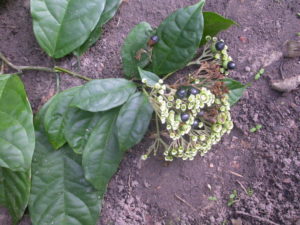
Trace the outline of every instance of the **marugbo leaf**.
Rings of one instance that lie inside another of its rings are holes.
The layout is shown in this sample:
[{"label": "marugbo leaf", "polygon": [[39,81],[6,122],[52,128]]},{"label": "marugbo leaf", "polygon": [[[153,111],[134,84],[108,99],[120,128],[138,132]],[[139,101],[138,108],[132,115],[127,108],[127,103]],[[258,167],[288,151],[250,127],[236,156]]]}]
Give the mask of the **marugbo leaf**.
[{"label": "marugbo leaf", "polygon": [[144,136],[148,128],[151,118],[153,111],[152,107],[148,100],[147,96],[140,92],[137,92],[129,98],[127,102],[122,106],[118,116],[117,122],[116,127],[117,125],[119,144],[121,151],[125,151],[132,147],[136,144],[140,142]]},{"label": "marugbo leaf", "polygon": [[206,36],[210,36],[212,37],[217,35],[220,31],[225,30],[232,26],[233,25],[237,25],[237,23],[235,21],[225,18],[222,16],[216,13],[212,12],[203,12],[204,22],[203,38],[201,40],[200,46],[204,45],[206,42]]},{"label": "marugbo leaf", "polygon": [[73,98],[80,90],[81,86],[79,87],[75,87],[62,92],[53,97],[50,104],[44,107],[47,107],[47,109],[45,112],[43,120],[44,124],[44,127],[50,142],[55,149],[57,149],[61,147],[65,144],[66,140],[64,134],[64,116],[68,111],[70,108],[69,109],[69,105]]},{"label": "marugbo leaf", "polygon": [[55,58],[60,58],[70,53],[84,43],[87,39],[99,20],[105,5],[106,0],[91,0],[87,1],[75,0],[31,0],[31,11],[33,22],[33,28],[36,39],[40,45],[47,53],[49,55]]},{"label": "marugbo leaf", "polygon": [[138,68],[139,72],[139,73],[141,80],[145,79],[146,81],[147,86],[152,87],[154,87],[155,84],[158,83],[160,78],[155,74],[151,72],[144,70],[140,68]]},{"label": "marugbo leaf", "polygon": [[37,143],[34,155],[32,174],[32,187],[29,205],[30,214],[33,225],[49,224],[50,225],[95,225],[97,221],[101,202],[101,198],[96,190],[85,180],[83,170],[81,166],[81,157],[73,152],[70,148],[66,147],[63,148],[59,151],[55,151],[50,145],[44,132],[40,131],[36,131]]},{"label": "marugbo leaf", "polygon": [[89,38],[85,41],[86,42],[77,49],[74,52],[75,55],[80,56],[88,50],[91,46],[95,44],[100,37],[102,33],[102,26],[106,23],[114,16],[118,9],[120,4],[121,4],[121,0],[106,0],[105,7],[101,16],[101,17],[96,26],[89,36]]},{"label": "marugbo leaf", "polygon": [[64,130],[64,134],[67,141],[70,146],[74,151],[74,152],[78,154],[82,154],[85,146],[90,135],[97,123],[101,117],[101,112],[94,113],[86,111],[76,108],[72,108],[70,109],[69,109],[64,118],[64,123],[65,125]]},{"label": "marugbo leaf", "polygon": [[71,105],[86,111],[94,112],[105,111],[121,105],[126,102],[130,95],[134,93],[136,89],[136,85],[132,82],[125,79],[115,78],[105,79],[93,80],[85,84],[77,94],[75,95]]},{"label": "marugbo leaf", "polygon": [[199,46],[202,37],[203,25],[203,20],[202,9],[204,5],[204,0],[201,0],[200,2],[192,6],[180,9],[173,13],[166,19],[162,22],[158,28],[156,33],[160,39],[158,43],[154,45],[152,57],[152,66],[151,68],[154,73],[160,75],[164,75],[182,68],[193,58],[195,53]]},{"label": "marugbo leaf", "polygon": [[116,122],[119,112],[120,108],[116,108],[109,111],[103,112],[101,117],[97,124],[90,135],[87,142],[83,152],[82,164],[85,172],[85,177],[96,189],[100,191],[100,194],[104,194],[108,183],[117,170],[119,164],[123,158],[124,152],[120,150],[118,140]]},{"label": "marugbo leaf", "polygon": [[129,78],[138,77],[138,67],[144,68],[150,61],[150,55],[146,51],[148,50],[147,43],[153,33],[153,31],[150,24],[146,23],[147,22],[142,22],[134,27],[130,32],[126,38],[121,52],[122,58],[123,68],[125,76]]},{"label": "marugbo leaf", "polygon": [[33,124],[33,117],[29,101],[28,101],[24,87],[22,82],[17,75],[1,75],[0,78],[0,167],[9,168],[14,171],[27,171],[30,167],[35,144],[35,138]]},{"label": "marugbo leaf", "polygon": [[30,190],[30,182],[31,178],[30,174],[30,170],[23,172],[14,172],[9,169],[0,167],[0,205],[4,206],[4,207],[8,208],[9,212],[12,217],[14,225],[18,223],[18,222],[22,217],[27,206],[29,198]]},{"label": "marugbo leaf", "polygon": [[247,86],[248,85],[243,85],[243,84],[235,80],[228,78],[223,79],[223,80],[225,84],[229,90],[228,97],[229,95],[229,102],[231,106],[235,104],[235,103],[239,101],[239,100],[242,96],[244,91],[246,90]]}]

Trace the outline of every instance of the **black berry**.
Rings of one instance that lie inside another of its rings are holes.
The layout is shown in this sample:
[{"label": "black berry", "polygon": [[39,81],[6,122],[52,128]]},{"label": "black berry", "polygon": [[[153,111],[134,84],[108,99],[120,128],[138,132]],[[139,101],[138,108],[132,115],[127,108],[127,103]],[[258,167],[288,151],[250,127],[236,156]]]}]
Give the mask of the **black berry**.
[{"label": "black berry", "polygon": [[159,41],[159,37],[156,35],[155,35],[151,37],[151,40],[156,43]]},{"label": "black berry", "polygon": [[201,122],[197,119],[195,119],[192,125],[192,128],[195,129],[199,128],[199,122]]},{"label": "black berry", "polygon": [[205,113],[204,111],[201,111],[197,113],[198,118],[199,117],[203,117]]},{"label": "black berry", "polygon": [[189,94],[196,95],[200,92],[199,90],[193,87],[192,86],[189,90]]},{"label": "black berry", "polygon": [[179,88],[176,93],[176,96],[181,99],[185,98],[186,96],[187,98],[187,90],[183,88]]},{"label": "black berry", "polygon": [[182,122],[185,122],[189,120],[189,116],[190,117],[188,113],[183,113],[182,112],[181,117]]},{"label": "black berry", "polygon": [[215,45],[216,50],[221,51],[224,49],[225,45],[226,44],[222,41],[218,41]]},{"label": "black berry", "polygon": [[227,69],[232,70],[236,68],[236,65],[233,61],[229,61],[231,62],[228,62],[227,67]]}]

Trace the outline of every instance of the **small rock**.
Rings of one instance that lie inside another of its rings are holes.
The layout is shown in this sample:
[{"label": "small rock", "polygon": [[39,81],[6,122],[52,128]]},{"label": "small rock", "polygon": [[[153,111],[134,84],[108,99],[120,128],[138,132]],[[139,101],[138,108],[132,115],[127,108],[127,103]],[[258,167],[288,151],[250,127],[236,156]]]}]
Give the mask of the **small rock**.
[{"label": "small rock", "polygon": [[241,218],[236,218],[238,219],[231,219],[232,225],[242,225],[243,224]]},{"label": "small rock", "polygon": [[244,70],[247,72],[250,72],[251,70],[252,69],[248,66],[246,66]]}]

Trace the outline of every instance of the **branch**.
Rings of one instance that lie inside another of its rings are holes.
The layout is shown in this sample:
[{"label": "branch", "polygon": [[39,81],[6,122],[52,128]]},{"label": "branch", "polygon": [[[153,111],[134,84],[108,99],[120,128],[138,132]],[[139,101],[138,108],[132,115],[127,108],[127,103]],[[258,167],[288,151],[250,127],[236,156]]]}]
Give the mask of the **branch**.
[{"label": "branch", "polygon": [[92,80],[92,79],[77,73],[71,71],[67,69],[55,66],[54,68],[45,67],[35,66],[19,66],[15,65],[12,63],[0,52],[0,59],[6,64],[10,67],[15,70],[19,73],[21,73],[24,71],[32,70],[37,71],[41,71],[53,73],[62,72],[60,73],[65,73],[71,76],[82,79],[88,81]]}]

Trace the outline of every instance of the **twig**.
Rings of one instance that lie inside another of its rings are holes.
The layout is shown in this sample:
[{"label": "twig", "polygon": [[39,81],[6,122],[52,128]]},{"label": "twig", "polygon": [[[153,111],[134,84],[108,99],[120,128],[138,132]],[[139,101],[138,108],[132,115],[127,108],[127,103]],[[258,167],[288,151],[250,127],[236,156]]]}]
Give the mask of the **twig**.
[{"label": "twig", "polygon": [[242,211],[236,211],[236,214],[238,214],[251,217],[261,221],[264,222],[274,225],[281,225],[279,224],[278,224],[267,219],[259,217],[259,216],[252,215]]},{"label": "twig", "polygon": [[182,198],[175,193],[175,197],[179,200],[184,203],[188,206],[192,208],[192,209],[196,211],[196,208],[192,206],[192,205]]},{"label": "twig", "polygon": [[239,177],[243,177],[243,176],[237,173],[230,170],[228,170],[228,172],[234,175]]},{"label": "twig", "polygon": [[245,192],[247,194],[248,193],[245,187],[244,186],[241,182],[237,180],[237,182],[242,188]]},{"label": "twig", "polygon": [[41,71],[53,73],[62,72],[72,76],[78,78],[88,81],[92,80],[92,79],[77,73],[71,71],[60,67],[55,66],[54,68],[45,67],[35,66],[19,66],[15,65],[12,63],[0,52],[0,59],[6,64],[10,67],[15,70],[19,73],[22,73],[23,71],[30,70]]}]

